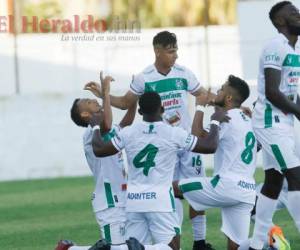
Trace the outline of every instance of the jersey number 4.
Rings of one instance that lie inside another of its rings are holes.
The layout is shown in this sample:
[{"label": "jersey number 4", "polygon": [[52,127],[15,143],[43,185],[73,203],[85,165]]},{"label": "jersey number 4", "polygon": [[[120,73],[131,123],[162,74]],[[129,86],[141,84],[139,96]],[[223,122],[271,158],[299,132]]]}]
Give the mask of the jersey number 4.
[{"label": "jersey number 4", "polygon": [[253,149],[255,145],[255,142],[256,140],[254,135],[253,132],[248,132],[245,139],[245,146],[246,146],[241,155],[241,157],[242,161],[246,164],[250,164],[253,158]]},{"label": "jersey number 4", "polygon": [[151,144],[149,144],[145,147],[134,157],[133,162],[134,166],[137,168],[143,168],[143,174],[146,176],[148,176],[150,168],[155,166],[154,158],[155,158],[157,153],[159,149],[155,146]]}]

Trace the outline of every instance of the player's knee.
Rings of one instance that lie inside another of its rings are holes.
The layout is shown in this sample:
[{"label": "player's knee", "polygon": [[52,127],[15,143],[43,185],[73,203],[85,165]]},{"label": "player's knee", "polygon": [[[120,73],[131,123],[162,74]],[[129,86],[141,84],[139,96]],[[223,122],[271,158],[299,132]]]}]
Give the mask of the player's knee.
[{"label": "player's knee", "polygon": [[177,236],[174,236],[172,240],[168,245],[171,249],[172,247],[172,250],[180,250],[180,235],[175,235]]},{"label": "player's knee", "polygon": [[300,191],[300,166],[291,169],[287,169],[285,173],[286,178],[288,183],[288,190],[291,191]]}]

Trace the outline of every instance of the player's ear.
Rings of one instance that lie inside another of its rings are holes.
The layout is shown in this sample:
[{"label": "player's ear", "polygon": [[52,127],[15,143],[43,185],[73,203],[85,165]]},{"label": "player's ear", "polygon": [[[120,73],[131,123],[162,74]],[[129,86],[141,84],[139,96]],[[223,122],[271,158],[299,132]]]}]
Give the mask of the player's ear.
[{"label": "player's ear", "polygon": [[156,47],[154,47],[154,52],[156,57],[159,57],[160,53],[160,49]]},{"label": "player's ear", "polygon": [[143,113],[139,107],[138,112],[140,115],[143,115]]}]

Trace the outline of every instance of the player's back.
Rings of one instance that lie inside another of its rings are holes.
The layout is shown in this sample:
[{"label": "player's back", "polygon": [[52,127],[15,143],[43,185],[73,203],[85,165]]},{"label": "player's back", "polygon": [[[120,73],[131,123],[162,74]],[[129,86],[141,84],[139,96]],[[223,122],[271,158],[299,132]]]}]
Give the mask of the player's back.
[{"label": "player's back", "polygon": [[149,123],[150,122],[138,122],[120,131],[115,138],[112,139],[112,142],[117,149],[125,148],[128,162],[128,177],[126,211],[143,212],[157,211],[164,212],[170,212],[174,210],[174,198],[173,194],[172,183],[175,165],[177,158],[177,153],[179,149],[191,150],[195,145],[197,141],[196,137],[190,134],[183,129],[178,127],[173,127],[161,121]]},{"label": "player's back", "polygon": [[232,109],[228,111],[228,116],[232,119],[230,119],[229,123],[223,123],[221,124],[219,145],[215,154],[215,159],[214,168],[215,174],[229,178],[240,178],[246,181],[253,181],[253,176],[255,171],[256,165],[256,157],[257,145],[255,137],[252,126],[251,118],[247,116],[239,109]]}]

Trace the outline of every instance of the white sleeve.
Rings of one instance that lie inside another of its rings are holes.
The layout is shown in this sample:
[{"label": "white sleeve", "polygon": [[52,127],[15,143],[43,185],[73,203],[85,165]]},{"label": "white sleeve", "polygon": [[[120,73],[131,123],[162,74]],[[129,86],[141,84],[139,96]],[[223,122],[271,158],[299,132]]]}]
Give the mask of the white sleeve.
[{"label": "white sleeve", "polygon": [[263,52],[262,56],[262,60],[263,68],[273,68],[281,71],[284,58],[283,59],[284,55],[281,48],[277,43],[273,42],[266,46]]},{"label": "white sleeve", "polygon": [[188,82],[188,91],[191,93],[193,93],[199,89],[201,85],[200,84],[200,83],[196,77],[193,72],[187,69],[186,70],[186,75]]},{"label": "white sleeve", "polygon": [[175,141],[179,148],[183,149],[187,151],[191,151],[195,148],[198,138],[195,136],[189,133],[183,129],[179,127],[172,127],[173,131],[173,137]]},{"label": "white sleeve", "polygon": [[134,76],[133,75],[132,83],[131,81],[130,88],[131,92],[132,92],[137,95],[142,95],[144,93],[145,89],[145,83],[142,73],[139,74]]},{"label": "white sleeve", "polygon": [[125,142],[125,140],[127,128],[123,128],[125,129],[121,129],[120,131],[116,132],[115,136],[111,139],[111,141],[114,147],[119,151],[120,151],[124,148]]}]

